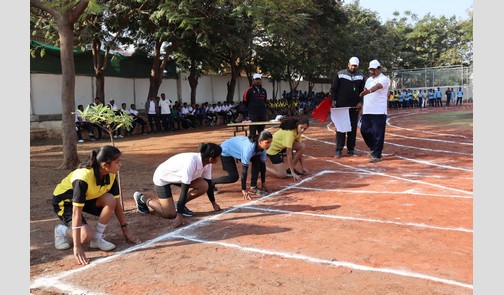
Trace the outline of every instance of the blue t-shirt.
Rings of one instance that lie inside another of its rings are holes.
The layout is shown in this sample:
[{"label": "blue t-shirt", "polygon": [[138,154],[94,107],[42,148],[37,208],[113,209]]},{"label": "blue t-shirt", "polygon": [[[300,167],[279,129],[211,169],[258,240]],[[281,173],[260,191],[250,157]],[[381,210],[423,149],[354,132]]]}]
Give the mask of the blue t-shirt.
[{"label": "blue t-shirt", "polygon": [[242,165],[249,165],[250,159],[254,156],[259,154],[262,162],[266,162],[266,151],[262,150],[256,152],[256,142],[251,142],[247,136],[237,136],[230,138],[221,143],[222,152],[221,156],[233,157],[241,160]]}]

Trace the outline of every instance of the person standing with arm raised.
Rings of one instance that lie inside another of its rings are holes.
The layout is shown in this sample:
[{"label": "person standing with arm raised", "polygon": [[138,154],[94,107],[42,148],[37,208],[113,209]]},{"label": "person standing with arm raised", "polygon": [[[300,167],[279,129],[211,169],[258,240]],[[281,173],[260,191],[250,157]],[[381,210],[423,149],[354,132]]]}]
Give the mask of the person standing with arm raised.
[{"label": "person standing with arm raised", "polygon": [[360,130],[363,138],[371,153],[371,158],[370,163],[380,162],[382,159],[382,153],[384,142],[387,114],[387,97],[390,81],[388,77],[381,73],[381,65],[378,60],[372,60],[369,65],[369,70],[370,76],[365,83],[365,89],[360,94],[363,99],[363,112]]},{"label": "person standing with arm raised", "polygon": [[359,64],[359,59],[356,57],[351,57],[349,61],[346,69],[339,71],[336,78],[334,80],[331,89],[331,97],[332,103],[331,107],[339,108],[340,107],[348,107],[351,129],[349,132],[344,132],[336,131],[336,149],[335,158],[342,158],[342,151],[346,142],[347,154],[351,156],[359,156],[355,151],[357,129],[357,125],[359,118],[359,113],[362,107],[362,98],[359,94],[364,90],[365,76],[358,70]]}]

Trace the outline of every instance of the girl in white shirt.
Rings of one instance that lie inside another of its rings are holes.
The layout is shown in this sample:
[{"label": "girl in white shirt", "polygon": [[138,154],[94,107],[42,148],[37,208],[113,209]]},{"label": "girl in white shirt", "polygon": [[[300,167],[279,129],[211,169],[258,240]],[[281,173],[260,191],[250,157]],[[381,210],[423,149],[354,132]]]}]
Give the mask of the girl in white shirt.
[{"label": "girl in white shirt", "polygon": [[[174,228],[184,225],[183,216],[193,216],[194,214],[185,207],[186,203],[206,193],[215,211],[219,211],[220,207],[215,201],[213,186],[211,185],[212,173],[212,165],[219,161],[222,150],[220,146],[214,143],[200,143],[198,153],[192,152],[181,153],[174,155],[158,166],[153,175],[153,181],[155,186],[156,194],[148,192],[143,193],[135,192],[134,197],[139,212],[146,214],[150,213],[150,208],[158,215],[167,219],[174,219],[172,226]],[[171,189],[171,185],[175,185],[180,187],[180,194],[178,202],[174,203]]]}]

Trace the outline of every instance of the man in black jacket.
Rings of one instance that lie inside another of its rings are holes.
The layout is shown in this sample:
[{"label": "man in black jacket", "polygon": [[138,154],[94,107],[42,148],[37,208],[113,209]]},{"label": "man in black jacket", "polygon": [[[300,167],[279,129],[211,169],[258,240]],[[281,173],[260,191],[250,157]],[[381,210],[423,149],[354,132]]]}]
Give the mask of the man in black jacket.
[{"label": "man in black jacket", "polygon": [[[243,101],[246,106],[248,110],[249,119],[253,122],[262,122],[267,121],[267,94],[266,90],[262,86],[262,79],[261,74],[257,73],[253,75],[253,84],[245,92],[243,96]],[[250,125],[250,136],[252,139],[255,134],[259,135],[264,129],[266,125]]]},{"label": "man in black jacket", "polygon": [[331,89],[331,97],[332,103],[331,107],[349,107],[349,116],[352,130],[349,132],[336,132],[336,149],[335,158],[342,158],[342,151],[346,142],[347,152],[349,156],[358,156],[354,149],[355,149],[357,126],[359,118],[359,113],[362,107],[362,99],[359,95],[364,89],[366,78],[358,69],[359,65],[359,59],[356,57],[352,57],[349,61],[347,68],[338,72],[337,76],[334,80]]}]

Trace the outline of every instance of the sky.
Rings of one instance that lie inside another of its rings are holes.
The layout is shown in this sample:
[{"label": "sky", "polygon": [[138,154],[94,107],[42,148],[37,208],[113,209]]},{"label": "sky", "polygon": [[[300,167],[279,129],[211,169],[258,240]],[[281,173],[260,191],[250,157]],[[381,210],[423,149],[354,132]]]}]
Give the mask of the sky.
[{"label": "sky", "polygon": [[[459,19],[467,19],[468,17],[467,10],[473,10],[473,0],[360,0],[359,2],[361,7],[378,12],[380,18],[382,22],[386,22],[388,20],[393,18],[393,12],[398,11],[403,15],[406,10],[409,10],[416,14],[420,19],[424,16],[429,13],[434,16],[437,17],[443,16],[450,17],[454,15]],[[348,0],[344,3],[351,3],[356,2],[353,0]]]}]

